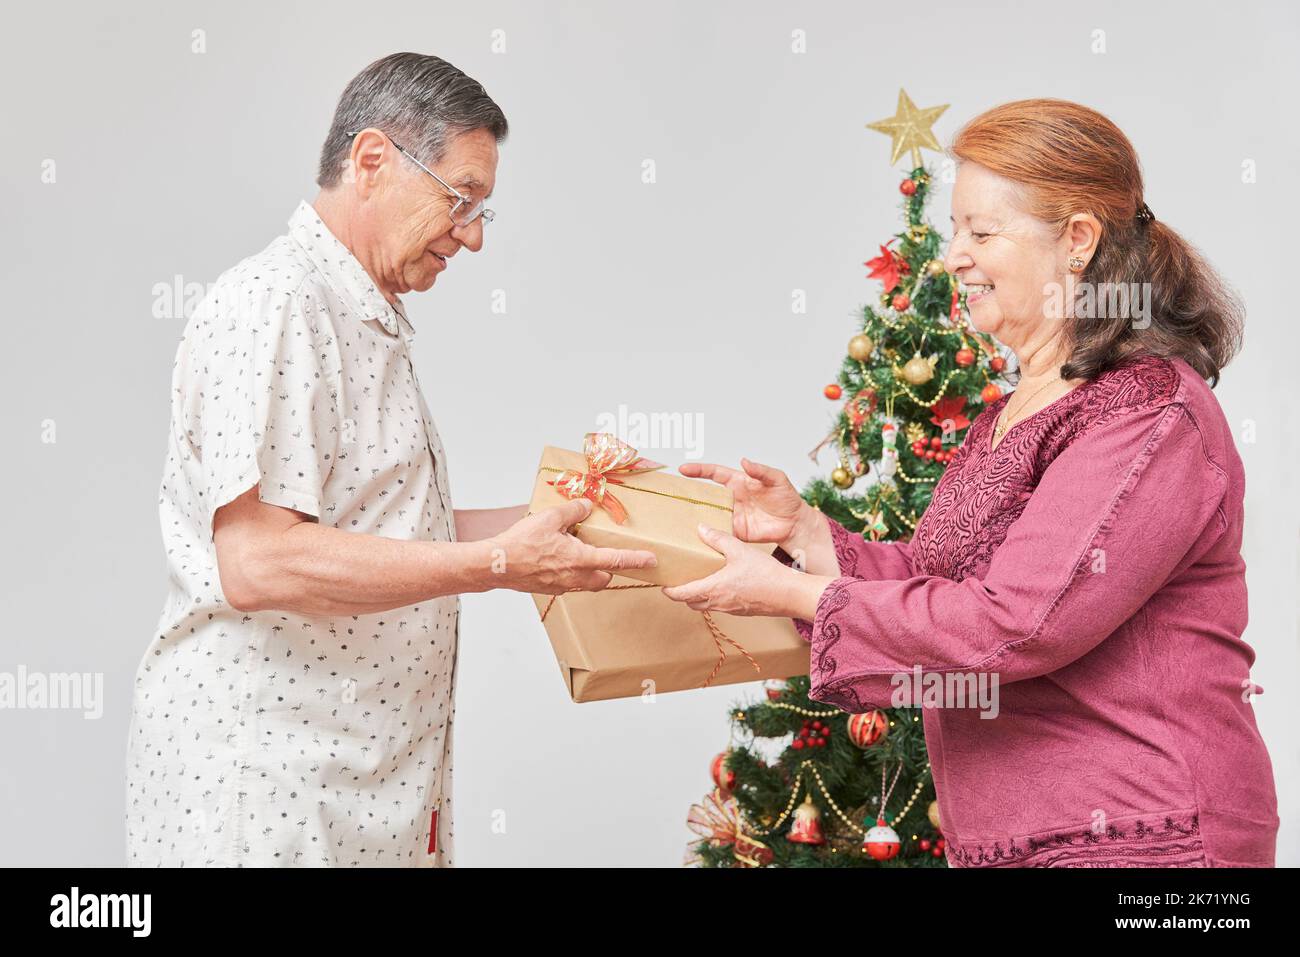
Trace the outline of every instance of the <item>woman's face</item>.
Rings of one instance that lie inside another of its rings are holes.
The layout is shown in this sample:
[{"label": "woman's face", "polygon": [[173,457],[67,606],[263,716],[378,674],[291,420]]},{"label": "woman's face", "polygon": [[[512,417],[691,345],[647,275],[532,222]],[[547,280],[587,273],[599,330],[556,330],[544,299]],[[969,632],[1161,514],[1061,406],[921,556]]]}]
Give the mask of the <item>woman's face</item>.
[{"label": "woman's face", "polygon": [[943,263],[949,273],[956,275],[967,288],[967,302],[973,327],[982,332],[991,334],[1013,349],[1044,337],[1044,319],[1058,319],[1070,243],[1066,236],[1056,237],[1050,226],[1025,212],[1017,184],[969,160],[959,165],[952,201],[953,236]]}]

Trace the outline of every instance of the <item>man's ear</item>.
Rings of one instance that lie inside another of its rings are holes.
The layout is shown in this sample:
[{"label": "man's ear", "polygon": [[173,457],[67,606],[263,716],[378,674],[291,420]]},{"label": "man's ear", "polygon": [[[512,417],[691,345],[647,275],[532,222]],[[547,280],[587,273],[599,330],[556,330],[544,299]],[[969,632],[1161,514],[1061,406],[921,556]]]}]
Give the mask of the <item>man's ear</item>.
[{"label": "man's ear", "polygon": [[378,188],[386,164],[390,162],[396,150],[385,135],[373,128],[367,128],[354,137],[350,153],[348,166],[344,173],[344,182],[351,184],[361,198],[367,197]]}]

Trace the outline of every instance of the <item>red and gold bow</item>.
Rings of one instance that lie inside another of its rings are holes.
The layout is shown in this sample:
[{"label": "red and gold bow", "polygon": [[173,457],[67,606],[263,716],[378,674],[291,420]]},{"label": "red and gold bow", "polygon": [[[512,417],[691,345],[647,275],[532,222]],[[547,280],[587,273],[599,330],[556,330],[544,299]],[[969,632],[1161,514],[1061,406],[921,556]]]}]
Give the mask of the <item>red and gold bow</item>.
[{"label": "red and gold bow", "polygon": [[[694,833],[714,846],[733,845],[733,856],[739,865],[745,867],[761,867],[772,861],[772,851],[762,842],[745,832],[743,819],[735,797],[725,796],[717,788],[700,803],[692,805],[688,814],[687,825]],[[691,851],[685,860],[688,865],[699,863],[699,855]]]},{"label": "red and gold bow", "polygon": [[608,488],[609,484],[623,484],[617,476],[634,475],[661,469],[666,466],[641,457],[638,452],[611,433],[592,432],[585,435],[583,453],[587,463],[587,472],[569,469],[547,482],[568,499],[586,498],[605,509],[616,523],[622,525],[627,519],[627,510]]}]

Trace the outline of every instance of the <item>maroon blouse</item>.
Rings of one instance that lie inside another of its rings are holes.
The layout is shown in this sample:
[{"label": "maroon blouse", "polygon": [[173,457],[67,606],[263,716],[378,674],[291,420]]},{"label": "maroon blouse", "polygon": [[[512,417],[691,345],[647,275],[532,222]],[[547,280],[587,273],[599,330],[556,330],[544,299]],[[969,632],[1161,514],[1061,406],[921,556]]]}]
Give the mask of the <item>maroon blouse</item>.
[{"label": "maroon blouse", "polygon": [[1273,866],[1278,820],[1272,766],[1250,705],[1252,649],[1240,638],[1248,618],[1242,540],[1244,475],[1228,424],[1208,385],[1184,362],[1141,355],[1079,387],[1011,427],[991,452],[990,431],[1007,397],[987,407],[972,424],[909,543],[868,542],[830,520],[841,575],[821,596],[813,622],[795,622],[811,643],[811,697],[855,713],[922,699],[893,697],[899,674],[924,691],[930,681],[997,681],[996,710],[973,703],[923,708],[924,726],[950,866]]}]

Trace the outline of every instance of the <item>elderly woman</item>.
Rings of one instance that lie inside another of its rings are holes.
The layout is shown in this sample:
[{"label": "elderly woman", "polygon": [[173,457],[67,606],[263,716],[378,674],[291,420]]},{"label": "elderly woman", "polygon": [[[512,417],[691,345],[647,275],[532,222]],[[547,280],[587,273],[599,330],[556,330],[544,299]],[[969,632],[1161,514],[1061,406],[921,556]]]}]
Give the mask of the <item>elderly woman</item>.
[{"label": "elderly woman", "polygon": [[[1017,390],[986,407],[973,422],[909,542],[867,542],[805,504],[782,472],[744,459],[741,471],[704,463],[682,466],[683,474],[721,481],[735,493],[734,537],[701,531],[728,559],[725,568],[705,579],[664,591],[692,608],[792,618],[811,645],[811,696],[853,713],[892,705],[896,674],[998,675],[1000,714],[990,721],[974,708],[925,707],[924,726],[951,866],[1272,866],[1278,821],[1271,763],[1251,708],[1253,650],[1240,638],[1248,618],[1242,540],[1244,477],[1229,426],[1209,386],[1239,345],[1241,314],[1217,277],[1178,234],[1150,214],[1134,149],[1121,130],[1093,110],[1058,100],[1030,100],[999,106],[967,124],[951,148],[959,163],[952,201],[955,233],[944,264],[966,287],[972,324],[1015,351],[1020,375]],[[1089,283],[1150,283],[1149,318],[1085,318],[1075,299]],[[775,559],[738,544],[737,540],[780,543]]]}]

